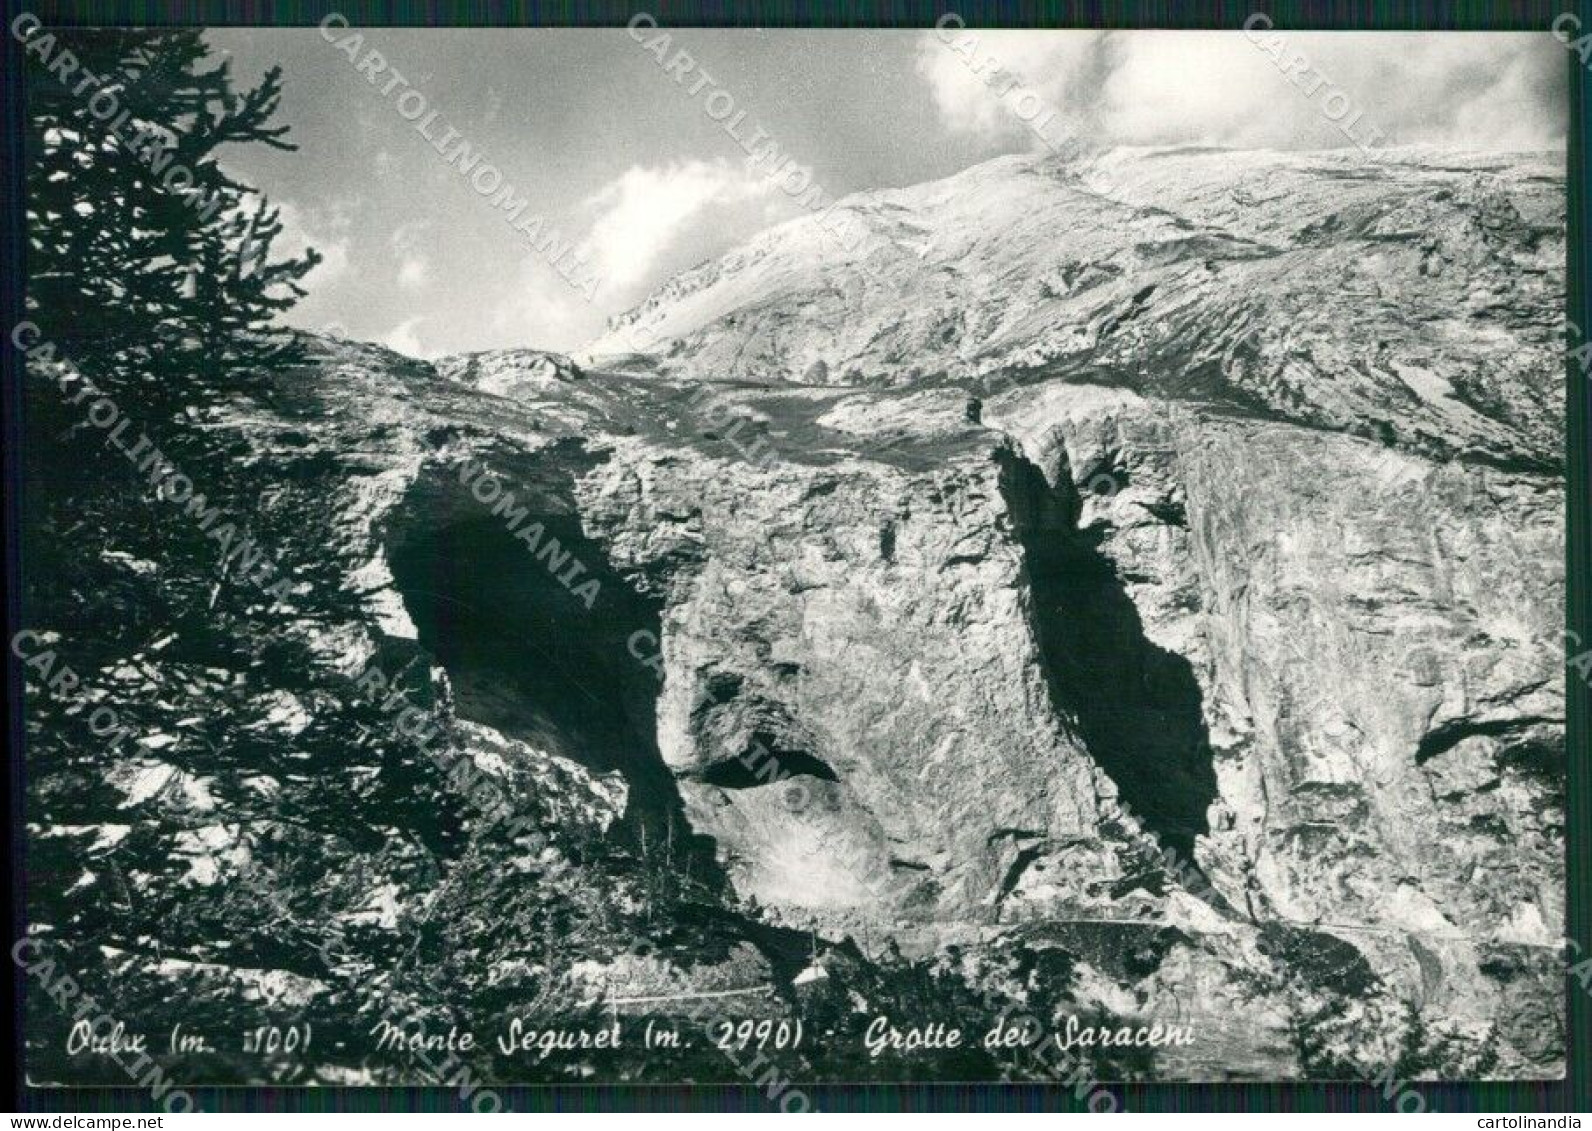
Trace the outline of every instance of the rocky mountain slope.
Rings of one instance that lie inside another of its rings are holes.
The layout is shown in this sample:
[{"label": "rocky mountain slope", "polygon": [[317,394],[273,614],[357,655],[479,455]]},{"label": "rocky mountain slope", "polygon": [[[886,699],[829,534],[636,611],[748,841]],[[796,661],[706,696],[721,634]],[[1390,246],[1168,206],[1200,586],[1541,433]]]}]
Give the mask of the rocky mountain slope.
[{"label": "rocky mountain slope", "polygon": [[[142,735],[113,755],[71,731],[72,709],[33,684],[34,917],[128,994],[170,993],[173,961],[213,971],[215,1010],[259,1006],[367,1021],[374,995],[438,1026],[594,1010],[603,999],[763,985],[758,1010],[826,1017],[836,1051],[795,1060],[797,1075],[855,1079],[857,1019],[963,1010],[1189,1026],[1191,1044],[1093,1060],[1105,1079],[1544,1077],[1562,1073],[1563,776],[1562,173],[1548,158],[1159,151],[1102,157],[1112,191],[1091,193],[1054,162],[1006,157],[938,183],[847,200],[868,235],[848,252],[796,220],[670,282],[574,361],[525,349],[416,362],[371,346],[316,340],[313,362],[204,419],[163,421],[170,442],[251,520],[297,585],[275,610],[219,574],[213,556],[168,534],[184,517],[117,467],[92,482],[98,554],[35,577],[31,607]],[[429,754],[357,682],[372,662],[439,727]],[[875,1065],[881,1076],[1047,1075],[1041,1066],[917,1059]],[[321,1079],[403,1079],[413,1066],[352,1056],[317,1070]],[[837,993],[820,1002],[791,983],[813,950],[828,951]],[[482,816],[479,780],[532,818],[509,829]],[[37,515],[40,561],[70,524],[80,507]],[[40,469],[76,458],[72,439],[39,429]],[[490,1067],[503,1080],[577,1071],[505,1057]],[[700,1080],[735,1077],[707,1051],[671,1070]],[[659,1071],[619,1057],[579,1065],[607,1077]],[[265,891],[285,892],[269,924],[239,924]],[[328,928],[350,944],[340,960],[322,953]],[[125,516],[133,494],[159,523]]]}]

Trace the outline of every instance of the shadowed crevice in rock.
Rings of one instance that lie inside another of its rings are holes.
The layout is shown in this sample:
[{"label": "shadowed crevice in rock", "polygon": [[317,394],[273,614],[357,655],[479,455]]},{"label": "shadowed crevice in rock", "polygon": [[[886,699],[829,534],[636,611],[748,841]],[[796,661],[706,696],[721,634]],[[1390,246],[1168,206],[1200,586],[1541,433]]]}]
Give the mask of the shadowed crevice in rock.
[{"label": "shadowed crevice in rock", "polygon": [[728,790],[749,790],[757,787],[785,781],[786,777],[809,776],[824,782],[842,781],[822,758],[816,758],[803,750],[772,750],[767,757],[753,763],[737,758],[727,758],[705,768],[700,775],[702,782]]},{"label": "shadowed crevice in rock", "polygon": [[1470,719],[1458,719],[1436,727],[1420,739],[1415,756],[1416,765],[1420,765],[1449,751],[1461,742],[1474,737],[1488,737],[1517,740],[1504,749],[1527,745],[1538,729],[1558,725],[1558,720],[1529,716],[1520,717],[1481,721]]},{"label": "shadowed crevice in rock", "polygon": [[[601,545],[585,536],[570,502],[521,482],[503,481],[532,511],[516,524],[472,497],[450,468],[424,474],[390,525],[389,556],[395,583],[423,644],[449,674],[458,715],[602,773],[619,771],[630,789],[627,810],[617,830],[621,837],[683,846],[712,865],[711,840],[691,836],[675,781],[660,756],[656,738],[657,677],[626,647],[633,634],[643,630],[659,638],[658,601],[641,595],[612,567]],[[554,540],[569,558],[539,557],[519,538],[533,522],[541,525],[540,547]],[[599,586],[588,608],[578,586],[595,579]]]},{"label": "shadowed crevice in rock", "polygon": [[793,776],[804,775],[831,782],[840,780],[833,769],[822,760],[802,750],[786,750],[766,745],[767,754],[760,758],[732,758],[713,763],[700,772],[700,779],[703,783],[726,789],[747,789],[783,781]]},{"label": "shadowed crevice in rock", "polygon": [[1145,634],[1142,620],[1111,560],[1100,550],[1101,532],[1078,529],[1082,501],[1065,464],[1053,489],[1038,469],[1015,453],[1002,451],[1001,486],[1024,553],[1037,634],[1054,708],[1074,723],[1089,752],[1117,786],[1124,801],[1154,835],[1192,867],[1194,839],[1208,832],[1207,810],[1217,793],[1210,743],[1203,718],[1200,689],[1187,660],[1154,644]]}]

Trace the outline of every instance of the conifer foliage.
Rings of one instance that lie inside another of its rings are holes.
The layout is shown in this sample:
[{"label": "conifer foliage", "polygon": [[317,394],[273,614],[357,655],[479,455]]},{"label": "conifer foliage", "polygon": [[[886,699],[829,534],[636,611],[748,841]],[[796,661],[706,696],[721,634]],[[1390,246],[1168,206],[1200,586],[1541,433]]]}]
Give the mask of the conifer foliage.
[{"label": "conifer foliage", "polygon": [[36,29],[27,39],[28,315],[60,351],[107,389],[197,399],[225,390],[268,360],[285,360],[269,321],[304,294],[298,283],[319,260],[319,253],[273,261],[270,248],[283,229],[280,214],[257,191],[230,176],[218,161],[225,145],[256,144],[291,150],[286,125],[272,125],[281,98],[281,69],[273,67],[253,89],[236,90],[228,61],[214,59],[199,30]]}]

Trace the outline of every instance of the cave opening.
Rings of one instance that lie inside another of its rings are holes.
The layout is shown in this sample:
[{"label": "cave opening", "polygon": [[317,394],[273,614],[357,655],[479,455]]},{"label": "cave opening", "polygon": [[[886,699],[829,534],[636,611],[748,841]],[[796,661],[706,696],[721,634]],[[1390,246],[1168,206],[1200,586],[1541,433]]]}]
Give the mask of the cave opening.
[{"label": "cave opening", "polygon": [[1053,488],[1039,469],[1013,452],[1002,455],[1002,492],[1013,518],[1031,588],[1035,626],[1053,706],[1064,717],[1072,719],[1089,752],[1116,785],[1123,800],[1160,842],[1192,867],[1194,840],[1209,832],[1207,810],[1217,794],[1211,747],[1202,711],[1202,695],[1191,666],[1184,657],[1160,647],[1148,638],[1141,618],[1114,564],[1101,548],[1103,531],[1079,528],[1083,500],[1064,462]]},{"label": "cave opening", "polygon": [[[519,500],[535,508],[514,524],[474,498],[452,477],[444,474],[426,477],[410,493],[403,517],[389,537],[389,563],[398,589],[421,643],[448,672],[458,716],[569,759],[597,773],[620,772],[629,787],[627,810],[609,835],[630,847],[668,842],[702,861],[691,869],[698,877],[715,875],[711,839],[692,835],[672,772],[662,759],[656,740],[656,700],[660,685],[654,670],[634,658],[626,643],[641,630],[659,638],[661,601],[638,590],[612,565],[602,545],[585,534],[571,501],[559,501],[556,492],[519,489]],[[542,525],[541,548],[556,540],[558,554],[538,554],[514,535],[534,522]],[[595,594],[580,586],[595,580]]]},{"label": "cave opening", "polygon": [[829,764],[805,750],[787,746],[771,731],[759,729],[753,732],[744,751],[737,757],[723,759],[707,766],[699,774],[703,782],[725,789],[747,789],[784,781],[795,776],[809,776],[821,781],[838,782],[840,778]]}]

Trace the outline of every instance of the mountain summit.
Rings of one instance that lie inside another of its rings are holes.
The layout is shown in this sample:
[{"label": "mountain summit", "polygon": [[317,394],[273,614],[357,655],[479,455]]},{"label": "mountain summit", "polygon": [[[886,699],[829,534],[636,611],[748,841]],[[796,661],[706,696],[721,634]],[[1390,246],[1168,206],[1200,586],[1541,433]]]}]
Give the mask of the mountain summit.
[{"label": "mountain summit", "polygon": [[1104,385],[1341,430],[1393,429],[1403,441],[1435,450],[1549,468],[1559,466],[1562,406],[1552,358],[1559,351],[1563,236],[1562,155],[1468,156],[1417,149],[1308,153],[1181,149],[1118,150],[1079,165],[1031,155],[996,159],[939,182],[846,198],[839,208],[862,238],[848,248],[809,216],[767,231],[736,251],[673,278],[586,348],[588,357],[630,352],[629,340],[657,341],[661,371],[706,381],[737,379],[894,388],[943,380],[989,384],[1051,380]]}]

